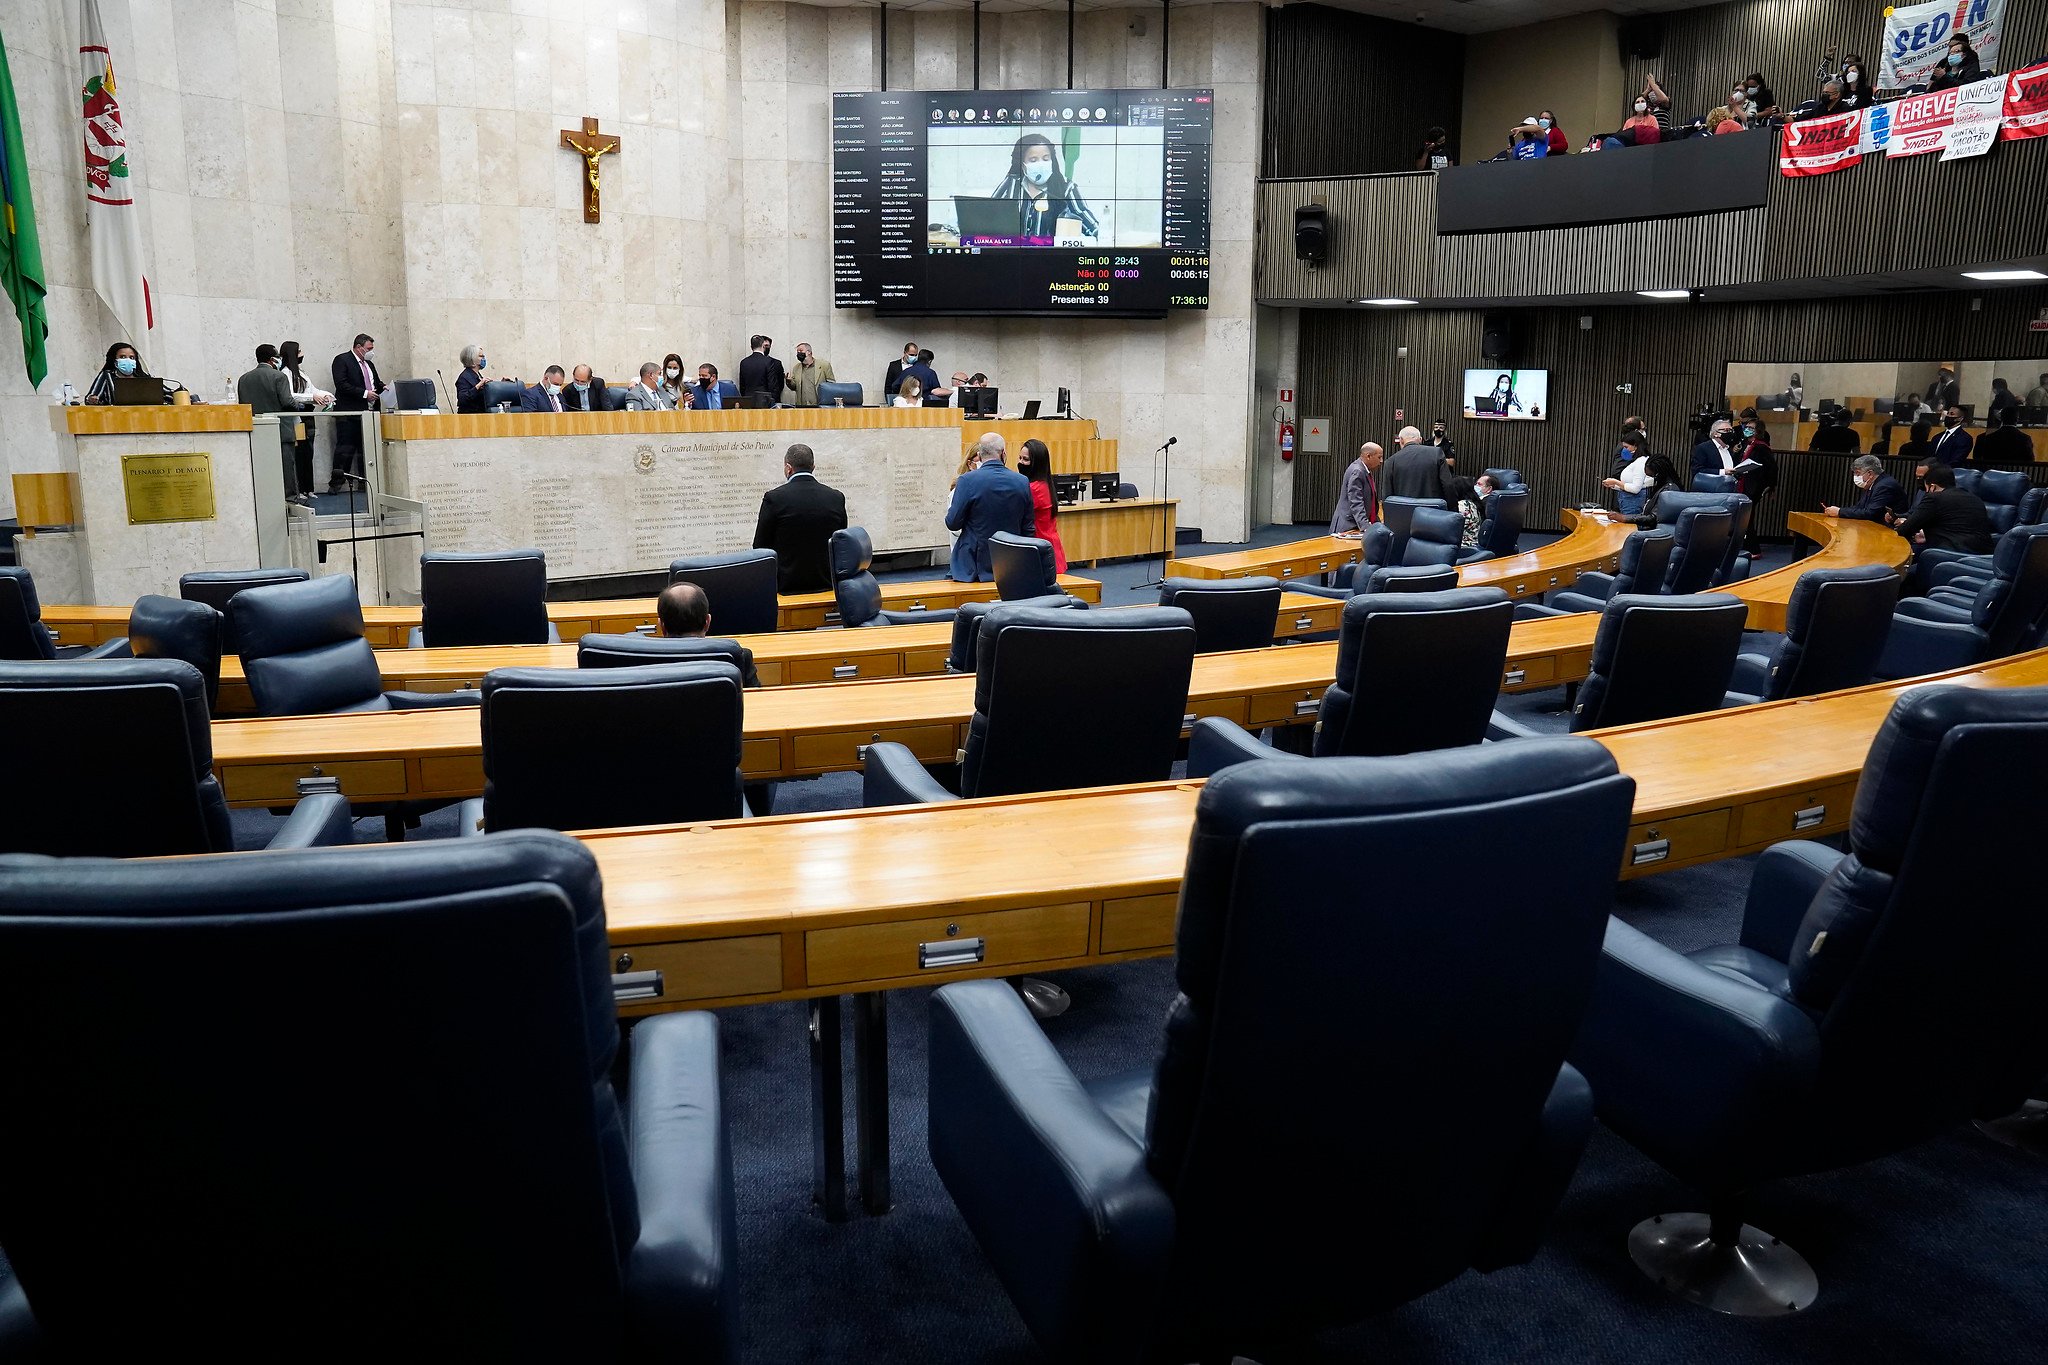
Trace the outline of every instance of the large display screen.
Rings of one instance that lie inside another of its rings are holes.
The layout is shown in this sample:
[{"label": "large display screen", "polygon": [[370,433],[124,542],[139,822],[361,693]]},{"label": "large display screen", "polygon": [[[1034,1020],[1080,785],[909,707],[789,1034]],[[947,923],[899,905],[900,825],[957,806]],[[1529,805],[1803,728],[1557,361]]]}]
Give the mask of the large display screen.
[{"label": "large display screen", "polygon": [[1468,418],[1503,420],[1546,420],[1549,415],[1547,396],[1548,371],[1542,370],[1489,369],[1464,370],[1462,406],[1463,415]]},{"label": "large display screen", "polygon": [[908,314],[993,313],[1148,315],[1208,306],[1210,163],[1213,93],[1208,89],[836,93],[833,102],[835,303]]}]

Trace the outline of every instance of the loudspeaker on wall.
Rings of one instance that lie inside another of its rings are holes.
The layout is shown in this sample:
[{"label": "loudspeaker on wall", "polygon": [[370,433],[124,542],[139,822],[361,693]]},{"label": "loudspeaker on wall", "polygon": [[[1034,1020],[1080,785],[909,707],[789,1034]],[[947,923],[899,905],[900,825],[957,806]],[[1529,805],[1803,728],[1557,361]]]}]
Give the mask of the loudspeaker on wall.
[{"label": "loudspeaker on wall", "polygon": [[1488,311],[1483,315],[1481,349],[1481,359],[1491,362],[1504,363],[1513,360],[1515,351],[1514,318],[1512,314],[1504,311]]}]

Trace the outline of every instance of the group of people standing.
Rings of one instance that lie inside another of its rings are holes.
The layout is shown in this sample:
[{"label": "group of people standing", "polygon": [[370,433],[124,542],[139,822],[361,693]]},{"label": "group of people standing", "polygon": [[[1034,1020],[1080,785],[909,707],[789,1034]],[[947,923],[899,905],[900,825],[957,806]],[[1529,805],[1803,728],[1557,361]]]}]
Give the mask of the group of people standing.
[{"label": "group of people standing", "polygon": [[[1725,475],[1736,479],[1738,491],[1758,505],[1777,484],[1778,466],[1766,425],[1751,407],[1731,418],[1716,418],[1703,439],[1693,446],[1684,483],[1672,458],[1652,451],[1650,432],[1640,416],[1626,417],[1604,486],[1616,492],[1618,514],[1638,525],[1651,527],[1660,521],[1659,501],[1667,494],[1683,492],[1692,478],[1701,474]],[[1745,548],[1753,553],[1761,547],[1760,517],[1753,512],[1745,538]]]},{"label": "group of people standing", "polygon": [[993,577],[991,541],[1000,532],[1046,540],[1052,545],[1057,573],[1066,573],[1068,563],[1058,527],[1057,500],[1054,496],[1050,453],[1044,442],[1034,438],[1023,442],[1017,457],[1018,470],[1008,469],[1006,440],[997,432],[987,432],[971,447],[953,484],[944,524],[957,535],[951,556],[949,575],[955,581],[974,582]]},{"label": "group of people standing", "polygon": [[1446,507],[1458,510],[1464,521],[1463,543],[1468,547],[1475,545],[1485,499],[1494,489],[1490,474],[1468,479],[1455,471],[1456,454],[1440,421],[1434,426],[1431,443],[1424,443],[1421,432],[1411,425],[1401,428],[1395,438],[1395,453],[1389,458],[1379,443],[1366,441],[1344,473],[1328,534],[1344,538],[1362,537],[1367,527],[1382,520],[1385,497],[1441,499]]}]

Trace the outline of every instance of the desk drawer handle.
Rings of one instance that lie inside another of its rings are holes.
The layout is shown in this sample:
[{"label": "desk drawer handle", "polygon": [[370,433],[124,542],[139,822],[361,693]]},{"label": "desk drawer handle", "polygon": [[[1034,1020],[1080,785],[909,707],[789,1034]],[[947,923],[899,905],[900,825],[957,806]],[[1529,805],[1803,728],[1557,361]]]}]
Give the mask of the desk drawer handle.
[{"label": "desk drawer handle", "polygon": [[1313,715],[1319,713],[1320,699],[1308,699],[1295,702],[1294,714],[1298,717]]},{"label": "desk drawer handle", "polygon": [[1518,581],[1513,584],[1513,591],[1514,595],[1521,595],[1525,593],[1527,589],[1527,582]]},{"label": "desk drawer handle", "polygon": [[1636,844],[1631,848],[1630,865],[1637,866],[1662,861],[1669,857],[1670,843],[1668,839],[1658,838],[1642,843]]},{"label": "desk drawer handle", "polygon": [[840,612],[836,610],[827,610],[822,618],[825,623],[830,624],[839,622],[842,618]]},{"label": "desk drawer handle", "polygon": [[316,794],[340,794],[341,786],[338,778],[319,775],[319,769],[314,769],[315,775],[299,778],[296,783],[297,795],[301,798]]},{"label": "desk drawer handle", "polygon": [[1510,686],[1522,683],[1526,680],[1526,669],[1522,667],[1517,667],[1507,671],[1504,680],[1504,685]]},{"label": "desk drawer handle", "polygon": [[915,612],[928,610],[927,605],[924,601],[914,601],[909,604],[907,610]]},{"label": "desk drawer handle", "polygon": [[1295,629],[1300,630],[1306,630],[1310,628],[1314,625],[1314,619],[1308,615],[1301,615],[1297,617],[1295,624]]},{"label": "desk drawer handle", "polygon": [[655,635],[657,628],[656,623],[643,623],[636,625],[633,629],[636,634],[651,636]]},{"label": "desk drawer handle", "polygon": [[663,972],[658,969],[616,973],[612,976],[615,1004],[656,999],[664,995]]},{"label": "desk drawer handle", "polygon": [[1550,586],[1557,586],[1559,582],[1559,577],[1555,574],[1551,574],[1548,579]]},{"label": "desk drawer handle", "polygon": [[1184,728],[1189,728],[1197,721],[1197,713],[1190,712],[1184,714],[1182,723]]},{"label": "desk drawer handle", "polygon": [[935,970],[976,965],[984,961],[986,949],[985,938],[978,937],[942,940],[920,943],[918,949],[919,965],[921,969]]},{"label": "desk drawer handle", "polygon": [[1827,815],[1827,808],[1825,804],[1795,810],[1793,818],[1793,829],[1797,831],[1810,829],[1818,827],[1824,823]]},{"label": "desk drawer handle", "polygon": [[1330,565],[1328,560],[1320,560],[1317,565],[1318,571],[1326,572],[1330,569]]},{"label": "desk drawer handle", "polygon": [[1293,566],[1282,566],[1280,570],[1279,576],[1284,578],[1293,576],[1295,571]]},{"label": "desk drawer handle", "polygon": [[832,670],[832,677],[836,680],[856,678],[859,673],[859,666],[855,664],[844,664],[834,666]]}]

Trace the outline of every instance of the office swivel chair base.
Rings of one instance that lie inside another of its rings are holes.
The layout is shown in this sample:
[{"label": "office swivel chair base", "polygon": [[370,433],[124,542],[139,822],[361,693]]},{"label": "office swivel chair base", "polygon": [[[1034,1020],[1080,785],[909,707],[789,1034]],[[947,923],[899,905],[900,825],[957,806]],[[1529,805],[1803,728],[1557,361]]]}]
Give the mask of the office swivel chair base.
[{"label": "office swivel chair base", "polygon": [[1071,1004],[1071,996],[1061,987],[1042,978],[1018,978],[1017,989],[1033,1016],[1041,1020],[1064,1014]]},{"label": "office swivel chair base", "polygon": [[1810,1306],[1818,1294],[1817,1277],[1806,1260],[1794,1249],[1752,1226],[1716,1227],[1716,1220],[1705,1212],[1655,1216],[1637,1225],[1629,1235],[1628,1249],[1637,1267],[1666,1290],[1697,1305],[1734,1316],[1755,1317],[1786,1315]]},{"label": "office swivel chair base", "polygon": [[2001,1118],[1977,1122],[1975,1126],[1979,1132],[1997,1142],[2038,1157],[2048,1157],[2048,1101],[2030,1099],[2021,1109]]}]

